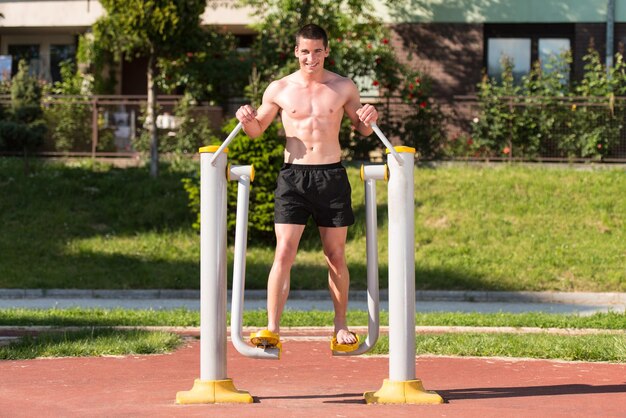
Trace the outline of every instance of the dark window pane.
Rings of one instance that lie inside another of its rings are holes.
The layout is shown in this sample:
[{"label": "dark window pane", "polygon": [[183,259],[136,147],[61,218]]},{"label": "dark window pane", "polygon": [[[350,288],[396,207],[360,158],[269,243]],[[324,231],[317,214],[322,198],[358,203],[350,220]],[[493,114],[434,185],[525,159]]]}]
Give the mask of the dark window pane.
[{"label": "dark window pane", "polygon": [[51,78],[53,82],[61,81],[60,64],[64,61],[75,61],[75,45],[50,45],[50,72]]},{"label": "dark window pane", "polygon": [[8,45],[8,54],[13,57],[11,74],[12,76],[16,74],[18,70],[18,65],[21,60],[25,60],[29,66],[29,73],[32,75],[40,75],[41,66],[39,45]]}]

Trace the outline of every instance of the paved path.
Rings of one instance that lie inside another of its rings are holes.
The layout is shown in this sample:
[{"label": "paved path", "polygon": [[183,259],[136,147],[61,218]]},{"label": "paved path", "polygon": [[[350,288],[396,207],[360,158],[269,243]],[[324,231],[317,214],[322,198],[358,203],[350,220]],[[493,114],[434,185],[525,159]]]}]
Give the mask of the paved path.
[{"label": "paved path", "polygon": [[223,417],[406,417],[600,417],[624,417],[626,413],[626,365],[619,364],[476,358],[420,357],[416,359],[417,377],[421,378],[426,389],[436,391],[447,400],[447,404],[427,406],[402,405],[398,406],[365,405],[362,396],[364,391],[377,390],[388,375],[388,359],[384,357],[366,357],[336,358],[329,355],[328,342],[312,341],[286,341],[282,359],[278,361],[264,361],[245,358],[235,352],[230,343],[228,349],[228,374],[238,389],[250,391],[256,403],[247,405],[174,405],[176,392],[190,389],[199,373],[199,342],[191,339],[184,347],[168,355],[89,358],[66,358],[0,362],[0,417],[62,416],[67,417],[189,417],[200,416]]},{"label": "paved path", "polygon": [[[626,311],[626,293],[578,293],[536,292],[422,291],[416,293],[416,312],[444,311],[449,312],[511,312],[515,313],[528,312],[575,313],[586,315],[598,312],[615,311],[622,312]],[[98,308],[160,309],[186,308],[192,310],[199,310],[200,305],[198,292],[193,290],[147,290],[143,291],[105,290],[50,290],[0,289],[0,309],[13,307],[46,309],[75,307]],[[326,291],[292,291],[285,309],[293,310],[333,310],[332,303]],[[246,291],[245,309],[249,310],[264,309],[266,302],[265,291]],[[351,293],[350,309],[359,310],[366,310],[365,291]],[[388,310],[386,292],[381,291],[381,310]]]}]

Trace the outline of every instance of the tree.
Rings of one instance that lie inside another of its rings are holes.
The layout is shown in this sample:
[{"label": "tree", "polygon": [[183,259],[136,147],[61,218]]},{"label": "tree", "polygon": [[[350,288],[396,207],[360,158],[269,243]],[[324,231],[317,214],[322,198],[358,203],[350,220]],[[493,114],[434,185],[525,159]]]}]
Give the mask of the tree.
[{"label": "tree", "polygon": [[163,60],[159,63],[161,74],[158,80],[159,88],[165,91],[172,91],[184,87],[185,93],[198,102],[208,102],[212,104],[225,105],[231,97],[240,97],[246,85],[251,69],[250,55],[238,51],[235,37],[228,33],[220,33],[210,28],[205,28],[199,49],[195,52],[188,51],[177,59]]},{"label": "tree", "polygon": [[94,23],[93,30],[96,41],[112,52],[116,59],[130,59],[140,57],[148,58],[147,73],[147,90],[148,94],[147,113],[148,130],[151,136],[150,153],[150,172],[153,177],[158,176],[158,138],[156,124],[156,108],[158,63],[159,59],[175,59],[186,53],[198,50],[202,42],[203,30],[200,25],[200,17],[206,6],[206,0],[100,0],[107,14]]},{"label": "tree", "polygon": [[37,79],[29,75],[29,66],[23,59],[18,66],[18,72],[13,78],[11,86],[11,106],[4,118],[0,122],[0,137],[3,141],[3,145],[9,149],[16,149],[22,151],[24,159],[24,166],[25,172],[29,173],[29,154],[33,149],[41,144],[46,131],[46,124],[43,118],[43,111],[41,105],[42,90]]}]

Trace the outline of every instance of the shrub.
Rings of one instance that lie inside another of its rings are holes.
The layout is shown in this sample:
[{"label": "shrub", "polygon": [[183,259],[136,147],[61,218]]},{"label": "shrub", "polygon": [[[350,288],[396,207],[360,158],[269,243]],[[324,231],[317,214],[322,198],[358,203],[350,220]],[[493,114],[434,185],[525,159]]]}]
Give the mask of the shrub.
[{"label": "shrub", "polygon": [[0,134],[6,147],[13,150],[20,150],[24,157],[25,171],[29,171],[28,157],[31,152],[42,143],[47,128],[42,116],[41,100],[42,94],[41,87],[36,79],[28,74],[28,66],[25,61],[19,61],[18,72],[13,79],[11,86],[11,106],[5,119],[0,121]]},{"label": "shrub", "polygon": [[[615,65],[607,72],[597,51],[591,50],[584,58],[585,63],[583,80],[577,85],[573,85],[568,81],[571,56],[569,52],[552,59],[542,67],[540,62],[535,63],[530,73],[518,84],[513,80],[513,65],[505,60],[503,64],[504,71],[500,82],[485,76],[478,87],[478,105],[479,115],[473,122],[470,142],[476,142],[473,157],[509,156],[530,159],[541,157],[584,158],[601,158],[609,154],[618,142],[623,128],[624,106],[615,104],[615,95],[626,93],[626,67],[620,54],[616,54]],[[449,146],[448,151],[455,157],[457,152],[468,152],[462,147]]]},{"label": "shrub", "polygon": [[[273,214],[274,207],[273,194],[277,176],[283,161],[283,141],[279,134],[281,127],[278,123],[272,123],[261,137],[251,139],[243,133],[236,136],[230,144],[228,153],[229,163],[236,165],[253,165],[256,173],[254,181],[251,185],[249,213],[249,240],[254,243],[264,243],[273,240]],[[199,229],[199,211],[200,207],[199,184],[199,175],[194,178],[183,179],[183,184],[189,198],[189,205],[197,220],[194,224],[195,229]],[[231,232],[231,237],[236,224],[237,183],[229,181],[228,190],[228,228]],[[224,125],[222,131],[226,136],[233,130],[238,122],[236,119],[232,119]]]},{"label": "shrub", "polygon": [[[51,127],[51,134],[56,150],[63,151],[86,151],[91,149],[92,120],[92,110],[87,100],[77,101],[73,99],[64,99],[53,104],[46,109],[46,117]],[[62,81],[54,83],[50,90],[51,94],[75,96],[79,99],[85,99],[91,90],[90,85],[82,75],[76,71],[75,65],[70,61],[66,61],[61,64],[61,73]]]},{"label": "shrub", "polygon": [[437,104],[429,99],[431,92],[431,84],[430,79],[422,74],[414,72],[406,76],[399,91],[403,102],[408,106],[408,111],[400,120],[396,131],[405,145],[415,148],[421,158],[431,160],[441,157],[443,153],[444,127],[444,117]]}]

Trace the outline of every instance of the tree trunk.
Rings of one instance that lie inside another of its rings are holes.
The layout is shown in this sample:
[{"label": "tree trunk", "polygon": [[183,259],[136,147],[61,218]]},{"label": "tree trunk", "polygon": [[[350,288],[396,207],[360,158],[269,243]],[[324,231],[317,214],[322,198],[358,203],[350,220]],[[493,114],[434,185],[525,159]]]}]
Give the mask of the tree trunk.
[{"label": "tree trunk", "polygon": [[150,135],[150,173],[151,177],[156,178],[158,175],[158,165],[159,161],[158,146],[158,136],[156,123],[157,95],[155,80],[156,72],[156,57],[154,53],[151,53],[148,60],[147,77],[147,109],[148,131]]}]

